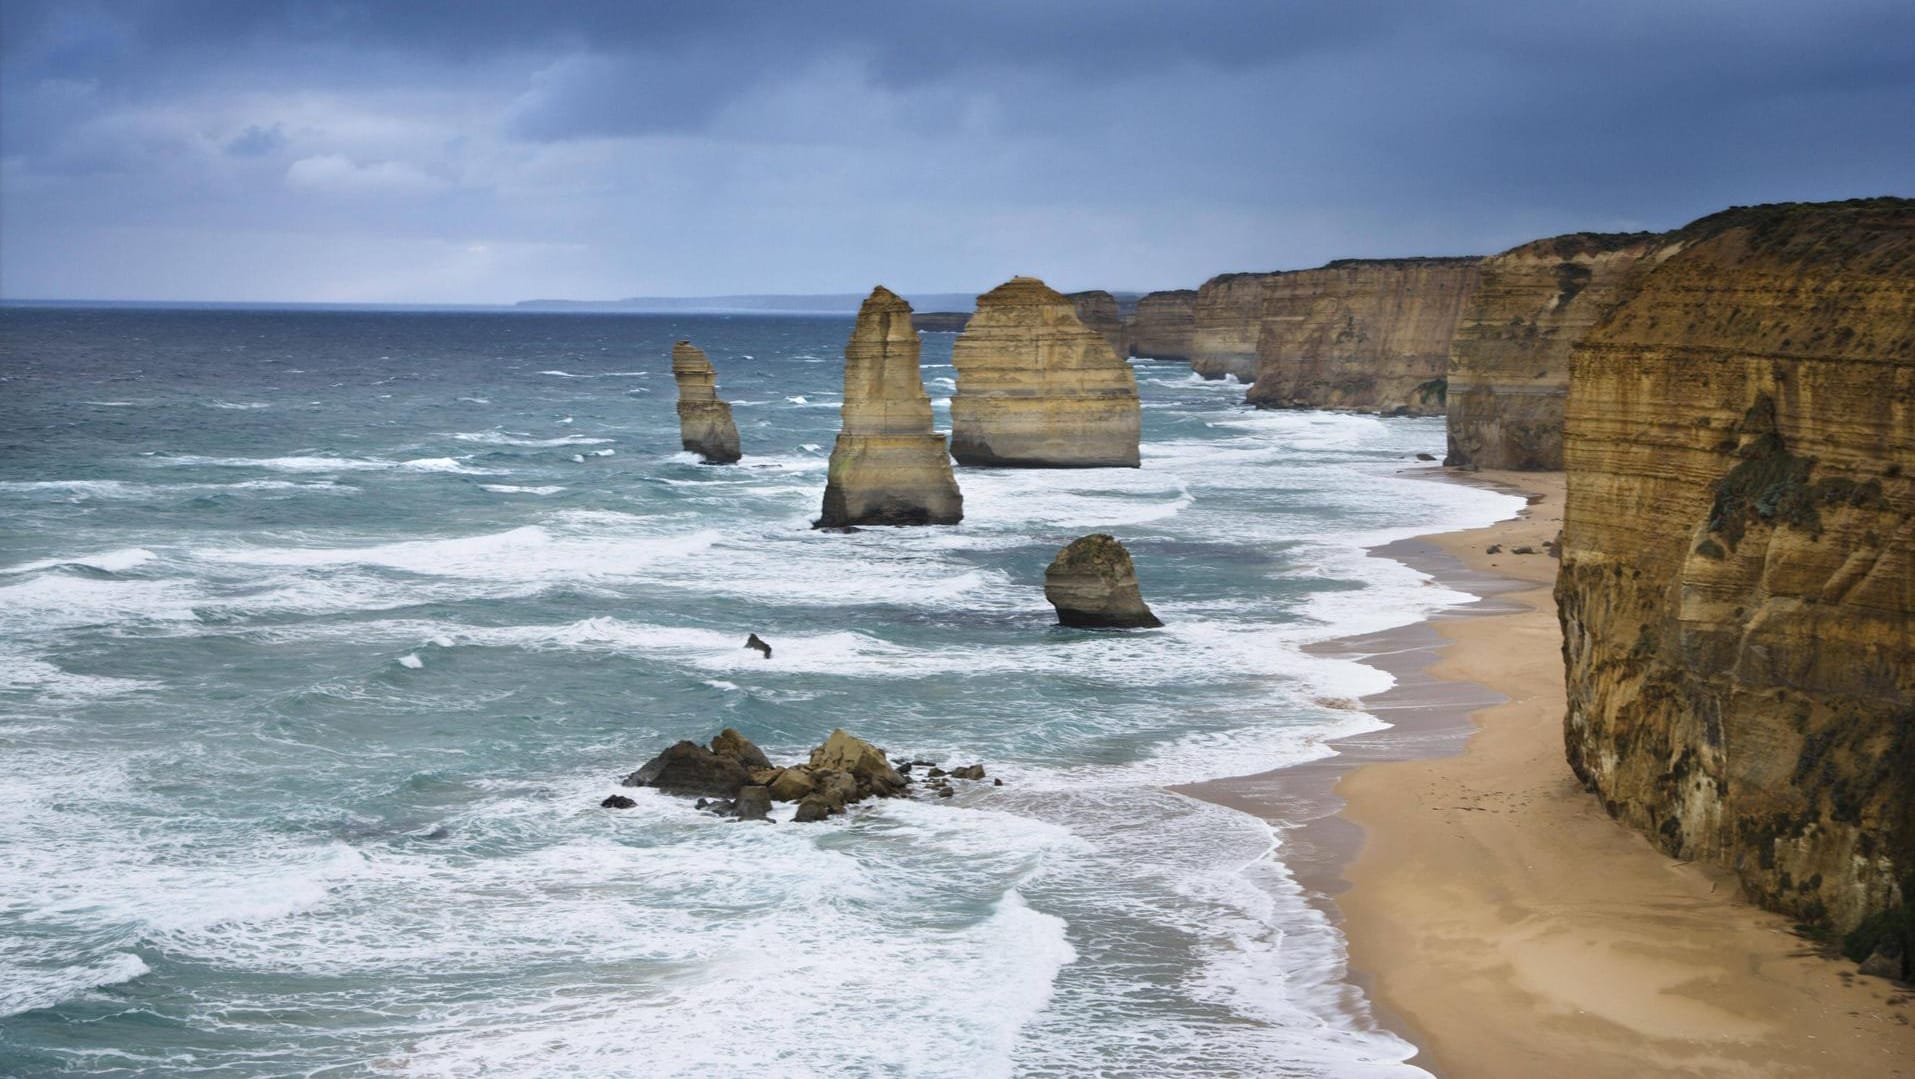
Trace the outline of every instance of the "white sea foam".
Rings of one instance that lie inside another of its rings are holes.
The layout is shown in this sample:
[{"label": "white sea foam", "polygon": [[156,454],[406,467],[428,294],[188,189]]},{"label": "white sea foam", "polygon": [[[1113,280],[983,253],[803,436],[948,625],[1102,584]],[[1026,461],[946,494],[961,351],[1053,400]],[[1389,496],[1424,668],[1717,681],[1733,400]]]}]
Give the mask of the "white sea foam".
[{"label": "white sea foam", "polygon": [[157,557],[152,551],[142,548],[122,548],[93,554],[51,558],[0,568],[0,576],[20,574],[65,566],[83,567],[111,573],[122,573],[152,561]]},{"label": "white sea foam", "polygon": [[112,952],[96,960],[48,969],[17,965],[0,956],[0,1018],[55,1006],[93,990],[131,981],[150,972],[148,965],[137,955],[127,952]]},{"label": "white sea foam", "polygon": [[612,443],[612,439],[608,438],[571,435],[540,439],[527,434],[494,430],[483,432],[456,432],[451,436],[460,441],[494,445],[504,445],[524,447],[553,447],[577,445],[598,445]]},{"label": "white sea foam", "polygon": [[253,468],[290,472],[386,471],[399,470],[484,475],[497,474],[489,470],[473,468],[452,457],[425,458],[403,461],[361,458],[348,458],[318,455],[296,455],[268,458],[213,457],[192,455],[152,458],[155,464],[210,467]]},{"label": "white sea foam", "polygon": [[400,657],[397,661],[402,667],[414,670],[422,669],[424,665],[423,660],[415,653],[411,653]]},{"label": "white sea foam", "polygon": [[511,493],[547,496],[565,491],[566,487],[559,485],[521,485],[499,484],[481,484],[480,489],[495,493]]}]

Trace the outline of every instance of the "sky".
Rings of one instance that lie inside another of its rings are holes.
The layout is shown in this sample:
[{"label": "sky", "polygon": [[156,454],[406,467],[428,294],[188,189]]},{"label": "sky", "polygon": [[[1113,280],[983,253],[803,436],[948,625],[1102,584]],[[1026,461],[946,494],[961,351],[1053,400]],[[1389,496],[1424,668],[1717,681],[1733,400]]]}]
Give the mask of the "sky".
[{"label": "sky", "polygon": [[1732,204],[1915,193],[1915,3],[1908,0],[1325,0],[748,2],[744,0],[402,0],[7,0],[0,4],[0,298],[441,303],[765,293],[980,291],[1019,273],[1068,289],[1193,288],[1215,273],[1307,267],[1340,257],[1489,253],[1561,231],[1666,229]]}]

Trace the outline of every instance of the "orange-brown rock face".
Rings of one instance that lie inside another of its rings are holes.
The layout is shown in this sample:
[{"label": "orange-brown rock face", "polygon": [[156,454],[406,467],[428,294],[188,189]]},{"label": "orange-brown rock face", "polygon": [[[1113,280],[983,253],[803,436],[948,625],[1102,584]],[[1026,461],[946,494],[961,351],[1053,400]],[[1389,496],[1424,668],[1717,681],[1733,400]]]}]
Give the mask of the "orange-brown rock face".
[{"label": "orange-brown rock face", "polygon": [[1268,281],[1278,274],[1232,273],[1211,278],[1200,287],[1193,302],[1189,357],[1194,371],[1205,378],[1220,379],[1231,375],[1247,385],[1255,380],[1258,366],[1257,344],[1261,334],[1264,296]]},{"label": "orange-brown rock face", "polygon": [[1572,352],[1564,453],[1569,485],[1558,591],[1569,697],[1564,736],[1571,767],[1617,817],[1643,830],[1668,853],[1731,865],[1755,900],[1807,920],[1847,930],[1868,915],[1910,902],[1915,878],[1915,200],[1883,200],[1733,209],[1670,234],[1680,249],[1645,274]]},{"label": "orange-brown rock face", "polygon": [[828,481],[818,526],[954,524],[962,519],[962,503],[944,437],[934,432],[930,401],[922,382],[919,341],[908,303],[880,285],[864,300],[845,352],[845,389],[841,427],[828,464]]},{"label": "orange-brown rock face", "polygon": [[975,314],[952,348],[958,383],[952,398],[952,454],[960,464],[1019,467],[1138,467],[1141,409],[1134,375],[1104,337],[1081,322],[1071,301],[1034,278],[1018,277],[980,297]]},{"label": "orange-brown rock face", "polygon": [[1258,365],[1246,401],[1259,407],[1348,409],[1403,414],[1441,414],[1449,347],[1463,309],[1479,281],[1481,258],[1338,260],[1320,269],[1266,275],[1257,340]]},{"label": "orange-brown rock face", "polygon": [[1192,362],[1197,290],[1173,290],[1149,293],[1141,298],[1125,327],[1123,355],[1175,362]]},{"label": "orange-brown rock face", "polygon": [[1449,451],[1445,463],[1452,466],[1523,470],[1562,470],[1563,408],[1568,387],[1570,350],[1619,299],[1626,287],[1677,248],[1665,236],[1649,233],[1610,234],[1577,233],[1532,242],[1485,260],[1480,281],[1451,341],[1446,386]]},{"label": "orange-brown rock face", "polygon": [[681,443],[684,449],[700,455],[705,463],[725,464],[737,461],[741,457],[739,435],[732,417],[730,405],[716,398],[715,371],[704,353],[689,342],[681,340],[675,343],[672,352],[672,369],[678,392],[677,411],[681,427]]},{"label": "orange-brown rock face", "polygon": [[1117,299],[1109,291],[1093,290],[1067,294],[1082,322],[1087,326],[1105,337],[1114,352],[1119,356],[1124,356],[1124,322]]}]

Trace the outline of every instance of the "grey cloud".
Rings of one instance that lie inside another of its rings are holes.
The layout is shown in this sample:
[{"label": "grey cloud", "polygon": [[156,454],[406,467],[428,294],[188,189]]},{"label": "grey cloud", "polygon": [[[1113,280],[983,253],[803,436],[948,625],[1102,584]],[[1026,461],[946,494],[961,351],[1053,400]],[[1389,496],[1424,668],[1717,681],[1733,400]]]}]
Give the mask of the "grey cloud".
[{"label": "grey cloud", "polygon": [[[460,285],[474,299],[511,299],[599,280],[595,293],[858,289],[874,277],[929,291],[978,286],[1025,268],[1080,286],[1187,286],[1215,271],[1307,264],[1338,256],[1487,251],[1554,230],[1669,226],[1732,202],[1906,192],[1914,175],[1915,7],[1904,0],[1610,0],[1604,4],[1386,0],[1046,3],[1037,0],[637,3],[225,0],[8,0],[0,5],[0,209],[9,225],[7,288],[18,292],[86,279],[74,262],[157,235],[220,249],[203,287],[277,286],[333,295],[351,254],[418,244],[418,265],[462,267],[409,285],[383,267],[367,277],[398,300]],[[326,270],[304,287],[298,269],[261,269],[277,250]],[[131,290],[132,268],[166,261],[127,257],[109,280]]]},{"label": "grey cloud", "polygon": [[227,154],[237,157],[264,157],[278,152],[287,146],[287,139],[282,124],[275,123],[268,127],[250,125],[236,137],[227,142],[224,149]]}]

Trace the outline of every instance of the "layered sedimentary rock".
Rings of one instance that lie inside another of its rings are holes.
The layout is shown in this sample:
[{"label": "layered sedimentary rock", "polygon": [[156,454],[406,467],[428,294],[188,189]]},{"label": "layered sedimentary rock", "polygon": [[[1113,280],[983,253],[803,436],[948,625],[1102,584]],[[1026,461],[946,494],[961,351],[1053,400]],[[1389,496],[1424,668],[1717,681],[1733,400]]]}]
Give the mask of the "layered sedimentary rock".
[{"label": "layered sedimentary rock", "polygon": [[681,442],[684,449],[700,455],[706,463],[722,464],[736,462],[740,457],[740,439],[729,404],[716,398],[715,371],[705,354],[687,340],[674,343],[672,354],[672,369],[678,392],[677,412],[681,428]]},{"label": "layered sedimentary rock", "polygon": [[1018,277],[980,297],[975,315],[952,348],[958,383],[952,399],[952,453],[961,464],[1022,467],[1137,467],[1139,463],[1140,408],[1136,379],[1103,336],[1083,323],[1070,300],[1034,278]]},{"label": "layered sedimentary rock", "polygon": [[1080,320],[1087,326],[1105,337],[1114,352],[1121,357],[1125,355],[1124,346],[1125,336],[1124,321],[1118,300],[1109,292],[1101,290],[1092,290],[1067,294],[1067,298],[1072,302]]},{"label": "layered sedimentary rock", "polygon": [[1562,469],[1563,408],[1569,381],[1570,350],[1620,298],[1633,281],[1678,248],[1668,237],[1652,233],[1603,234],[1577,233],[1531,242],[1485,260],[1481,279],[1450,344],[1447,383],[1448,466],[1554,471]]},{"label": "layered sedimentary rock", "polygon": [[954,524],[962,519],[962,503],[943,435],[933,432],[930,401],[923,386],[919,362],[920,348],[909,305],[901,298],[879,285],[863,303],[845,351],[845,388],[840,431],[829,460],[827,485],[817,526]]},{"label": "layered sedimentary rock", "polygon": [[1571,767],[1617,817],[1641,829],[1671,855],[1731,865],[1753,899],[1807,921],[1844,930],[1910,902],[1915,882],[1915,200],[1884,200],[1731,209],[1671,234],[1679,249],[1645,274],[1572,352],[1564,453],[1568,485],[1559,597],[1569,698],[1564,738]]},{"label": "layered sedimentary rock", "polygon": [[1463,309],[1477,286],[1482,259],[1473,257],[1335,261],[1319,269],[1264,275],[1257,335],[1255,381],[1245,399],[1258,407],[1343,409],[1417,415],[1442,414],[1449,348]]},{"label": "layered sedimentary rock", "polygon": [[1086,628],[1149,628],[1163,625],[1141,597],[1131,558],[1126,548],[1111,535],[1099,533],[1081,537],[1060,550],[1045,572],[1045,597],[1054,606],[1061,625]]},{"label": "layered sedimentary rock", "polygon": [[1193,370],[1207,379],[1221,379],[1231,375],[1247,385],[1255,380],[1258,366],[1257,344],[1261,333],[1264,295],[1268,280],[1278,274],[1234,273],[1212,277],[1197,290],[1193,303],[1189,357]]},{"label": "layered sedimentary rock", "polygon": [[1174,362],[1192,362],[1197,290],[1172,290],[1149,293],[1142,297],[1125,325],[1123,355]]}]

